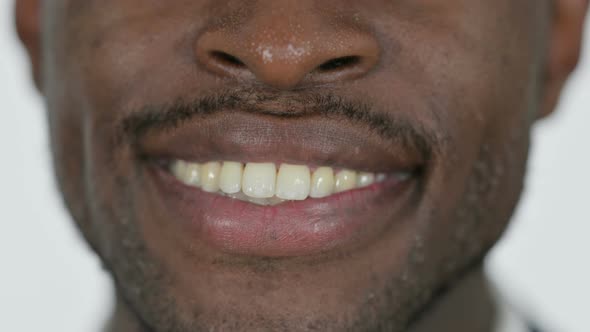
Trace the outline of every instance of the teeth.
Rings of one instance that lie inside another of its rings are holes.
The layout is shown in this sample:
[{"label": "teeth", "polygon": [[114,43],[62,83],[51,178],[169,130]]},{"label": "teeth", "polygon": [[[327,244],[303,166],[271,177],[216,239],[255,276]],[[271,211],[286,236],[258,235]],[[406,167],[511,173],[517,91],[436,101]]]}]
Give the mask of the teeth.
[{"label": "teeth", "polygon": [[276,196],[282,199],[289,200],[304,200],[308,197],[310,190],[310,169],[306,166],[292,165],[284,164],[280,167],[276,183]]},{"label": "teeth", "polygon": [[311,183],[310,197],[315,198],[321,198],[326,197],[332,194],[334,190],[334,175],[332,167],[321,167],[316,169],[312,176]]},{"label": "teeth", "polygon": [[187,185],[196,186],[196,187],[200,186],[200,165],[193,163],[188,163],[183,161],[179,161],[174,163],[172,169],[172,173],[180,180]]},{"label": "teeth", "polygon": [[183,161],[177,161],[172,164],[171,168],[171,172],[175,177],[181,181],[186,184],[186,175],[185,177],[187,163]]},{"label": "teeth", "polygon": [[349,170],[342,170],[336,174],[335,181],[335,192],[337,193],[353,189],[356,187],[357,179],[357,173],[353,171]]},{"label": "teeth", "polygon": [[188,163],[185,170],[187,178],[187,184],[195,186],[200,186],[201,184],[201,168],[199,164],[189,163]]},{"label": "teeth", "polygon": [[357,179],[356,186],[359,188],[366,187],[372,185],[375,181],[375,175],[372,173],[370,173],[363,172],[358,174]]},{"label": "teeth", "polygon": [[[335,174],[332,167],[319,167],[311,173],[308,166],[302,165],[281,164],[278,173],[274,163],[250,163],[244,164],[237,162],[226,161],[222,163],[218,162],[210,162],[202,164],[177,160],[171,164],[170,171],[173,176],[186,185],[194,187],[200,187],[203,191],[222,194],[235,199],[246,201],[260,205],[276,205],[288,200],[304,200],[309,197],[316,198],[321,198],[357,188],[362,188],[384,181],[389,177],[382,173],[357,172],[352,170],[341,170]],[[412,176],[408,173],[399,173],[394,176],[399,181],[404,181]]]},{"label": "teeth", "polygon": [[242,181],[243,167],[241,163],[235,162],[224,162],[221,171],[219,178],[219,187],[224,193],[231,194],[239,193],[241,190]]},{"label": "teeth", "polygon": [[218,162],[209,162],[201,166],[201,187],[203,191],[210,192],[215,192],[219,191],[219,177],[221,168],[221,164]]},{"label": "teeth", "polygon": [[276,167],[274,163],[248,163],[244,170],[242,184],[242,190],[247,196],[255,198],[270,198],[275,195],[276,173]]},{"label": "teeth", "polygon": [[231,198],[240,200],[245,201],[259,205],[276,205],[285,202],[285,200],[279,198],[275,196],[274,196],[270,198],[256,198],[250,197],[246,195],[242,192],[234,194],[228,194],[227,196]]}]

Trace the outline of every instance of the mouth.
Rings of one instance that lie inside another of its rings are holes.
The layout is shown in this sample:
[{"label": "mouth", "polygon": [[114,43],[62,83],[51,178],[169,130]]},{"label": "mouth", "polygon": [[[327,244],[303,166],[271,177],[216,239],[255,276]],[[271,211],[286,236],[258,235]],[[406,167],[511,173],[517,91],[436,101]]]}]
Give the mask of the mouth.
[{"label": "mouth", "polygon": [[273,162],[261,163],[248,163],[244,165],[240,162],[228,161],[221,162],[213,161],[202,164],[180,160],[172,160],[166,170],[179,182],[188,187],[258,205],[265,206],[279,205],[291,201],[315,200],[354,190],[371,187],[378,187],[383,183],[393,181],[402,183],[413,175],[405,171],[391,174],[381,173],[361,172],[347,169],[335,170],[330,166],[314,167],[303,165],[283,164],[278,167]]},{"label": "mouth", "polygon": [[241,112],[223,111],[176,125],[170,130],[158,130],[137,140],[136,148],[151,183],[147,191],[156,202],[151,206],[166,217],[165,227],[175,227],[184,239],[225,254],[262,257],[288,257],[320,255],[335,251],[345,251],[373,242],[389,228],[401,224],[414,207],[427,156],[407,139],[386,140],[370,128],[325,118],[309,117],[287,118]]}]

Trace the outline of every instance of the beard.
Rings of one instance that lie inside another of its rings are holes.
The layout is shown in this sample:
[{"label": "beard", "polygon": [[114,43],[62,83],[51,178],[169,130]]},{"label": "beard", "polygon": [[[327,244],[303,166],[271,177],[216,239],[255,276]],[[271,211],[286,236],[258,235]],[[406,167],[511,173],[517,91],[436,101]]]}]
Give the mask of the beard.
[{"label": "beard", "polygon": [[[313,316],[297,317],[253,310],[244,311],[232,306],[212,313],[206,306],[207,301],[203,299],[191,306],[184,305],[173,295],[177,287],[175,277],[148,247],[139,228],[133,200],[134,195],[133,186],[122,177],[115,181],[122,198],[116,206],[108,206],[105,200],[95,200],[96,204],[91,210],[95,219],[114,221],[106,224],[111,226],[101,233],[97,252],[113,277],[119,298],[138,321],[142,332],[242,331],[271,331],[275,330],[296,331],[407,331],[416,322],[420,321],[426,311],[440,298],[466,273],[480,266],[483,258],[502,232],[503,227],[496,226],[492,236],[487,235],[487,240],[482,241],[480,234],[494,224],[498,225],[498,218],[510,218],[492,212],[498,189],[496,176],[489,176],[500,166],[482,147],[478,167],[474,167],[468,185],[456,210],[454,237],[442,255],[434,255],[422,239],[429,237],[429,228],[425,225],[420,233],[425,236],[416,238],[403,263],[403,272],[383,278],[384,282],[373,285],[368,297],[349,304],[355,309],[339,314],[316,312]],[[436,208],[432,208],[431,220],[437,220]],[[265,271],[261,266],[251,266],[252,270]],[[318,298],[308,298],[310,302],[318,301]],[[252,261],[253,265],[267,263]]]}]

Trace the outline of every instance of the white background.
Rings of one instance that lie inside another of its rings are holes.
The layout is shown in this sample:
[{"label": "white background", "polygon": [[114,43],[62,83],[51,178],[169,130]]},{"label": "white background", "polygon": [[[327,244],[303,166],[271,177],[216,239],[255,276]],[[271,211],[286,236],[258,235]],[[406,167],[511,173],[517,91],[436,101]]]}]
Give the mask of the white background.
[{"label": "white background", "polygon": [[[29,69],[23,50],[18,46],[12,25],[12,1],[0,0],[0,286],[0,331],[15,332],[51,331],[66,332],[97,331],[109,313],[112,300],[110,280],[102,270],[99,262],[82,241],[65,212],[57,193],[51,171],[44,112],[40,99],[33,90],[28,74]],[[513,304],[531,314],[551,331],[590,332],[590,146],[590,52],[586,52],[579,70],[570,82],[558,111],[551,119],[538,125],[534,133],[534,142],[525,195],[511,228],[487,262],[490,274]],[[587,32],[587,47],[590,43],[590,27]]]}]

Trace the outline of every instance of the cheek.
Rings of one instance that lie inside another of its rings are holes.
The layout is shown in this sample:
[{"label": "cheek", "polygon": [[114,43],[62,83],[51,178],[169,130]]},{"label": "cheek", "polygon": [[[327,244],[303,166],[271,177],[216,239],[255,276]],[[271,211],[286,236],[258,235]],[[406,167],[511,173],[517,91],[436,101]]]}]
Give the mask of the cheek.
[{"label": "cheek", "polygon": [[421,93],[421,98],[429,107],[429,117],[439,133],[444,144],[433,161],[433,167],[427,177],[423,207],[421,211],[424,242],[428,244],[425,260],[433,262],[432,268],[451,273],[484,254],[498,238],[508,223],[521,192],[529,144],[530,114],[535,110],[538,86],[539,63],[532,44],[533,36],[527,28],[515,29],[524,32],[499,34],[496,26],[486,31],[467,32],[462,35],[437,31],[417,31],[412,41],[398,60],[406,64],[398,66],[401,72]]},{"label": "cheek", "polygon": [[52,83],[47,85],[46,95],[51,138],[51,144],[55,170],[59,186],[69,211],[92,248],[102,256],[109,256],[113,241],[118,241],[121,235],[116,233],[120,226],[116,224],[130,219],[128,213],[132,207],[127,201],[130,177],[133,172],[133,163],[134,159],[129,150],[117,145],[113,118],[117,115],[100,96],[105,90],[97,87],[89,92],[87,82],[94,82],[92,77],[86,76],[80,72],[79,62],[74,65],[68,60],[75,57],[75,50],[65,55],[61,50],[66,42],[60,41],[52,52],[54,61],[46,74],[46,81]]}]

